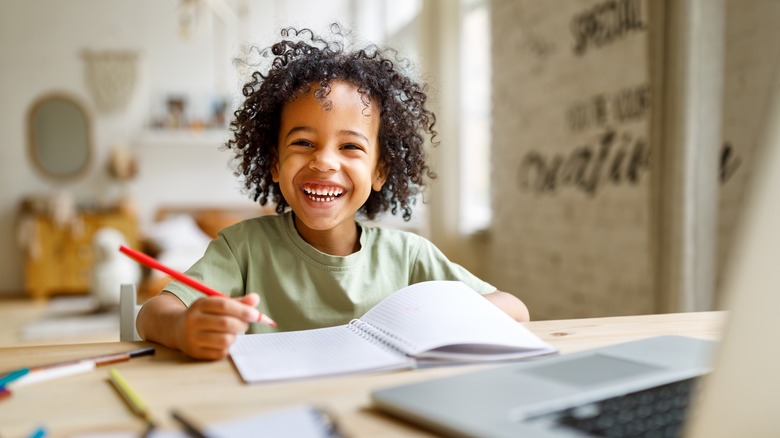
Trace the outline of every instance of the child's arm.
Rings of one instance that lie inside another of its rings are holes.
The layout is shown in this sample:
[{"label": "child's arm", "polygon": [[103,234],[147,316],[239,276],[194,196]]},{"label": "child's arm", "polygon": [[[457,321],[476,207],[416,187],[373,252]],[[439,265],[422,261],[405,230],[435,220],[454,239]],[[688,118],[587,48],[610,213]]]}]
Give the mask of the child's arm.
[{"label": "child's arm", "polygon": [[510,293],[499,291],[498,290],[493,293],[482,295],[487,299],[517,321],[522,322],[530,321],[530,317],[528,309],[522,301]]},{"label": "child's arm", "polygon": [[249,294],[240,298],[230,299],[215,297],[205,297],[197,300],[188,307],[176,296],[167,292],[162,292],[146,302],[139,311],[136,321],[137,331],[142,338],[148,341],[156,342],[171,348],[180,350],[189,356],[200,359],[219,359],[227,356],[229,348],[239,333],[244,333],[248,328],[250,322],[257,321],[260,312],[255,308],[259,301],[258,294]]}]

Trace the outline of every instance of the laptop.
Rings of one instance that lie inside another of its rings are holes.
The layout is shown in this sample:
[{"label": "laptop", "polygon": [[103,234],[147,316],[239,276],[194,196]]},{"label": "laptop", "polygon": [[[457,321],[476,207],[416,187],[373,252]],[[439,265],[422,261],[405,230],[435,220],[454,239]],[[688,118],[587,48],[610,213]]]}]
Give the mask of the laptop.
[{"label": "laptop", "polygon": [[[764,147],[756,158],[761,167],[754,174],[749,199],[724,287],[728,320],[720,343],[677,336],[655,337],[587,351],[501,366],[407,385],[374,390],[371,402],[380,410],[443,435],[489,437],[662,436],[681,436],[699,438],[780,437],[780,373],[775,371],[780,361],[780,331],[776,325],[780,311],[780,267],[777,255],[780,244],[780,193],[773,190],[780,189],[780,123],[773,123],[770,117],[760,145]],[[780,116],[780,76],[768,114],[776,119]],[[657,426],[656,432],[642,432]]]}]

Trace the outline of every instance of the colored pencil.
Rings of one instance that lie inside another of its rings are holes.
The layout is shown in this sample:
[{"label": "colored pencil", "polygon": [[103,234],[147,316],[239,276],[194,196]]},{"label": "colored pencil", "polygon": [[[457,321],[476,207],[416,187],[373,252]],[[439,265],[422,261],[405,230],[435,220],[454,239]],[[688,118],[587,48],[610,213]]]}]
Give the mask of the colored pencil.
[{"label": "colored pencil", "polygon": [[171,414],[174,419],[181,424],[188,436],[195,438],[208,438],[208,436],[200,427],[177,411],[173,410]]},{"label": "colored pencil", "polygon": [[28,368],[23,368],[14,370],[7,373],[0,377],[0,387],[5,387],[11,383],[29,373],[30,369]]},{"label": "colored pencil", "polygon": [[148,426],[143,436],[149,435],[150,431],[155,428],[155,424],[148,409],[146,404],[143,400],[128,383],[116,369],[112,367],[109,370],[110,380],[121,396],[130,408],[133,413],[144,420]]},{"label": "colored pencil", "polygon": [[[228,298],[227,296],[212,288],[182,273],[172,269],[162,264],[153,258],[145,254],[120,244],[119,250],[147,267],[158,270],[191,287],[209,296]],[[261,312],[258,321],[274,327],[277,325],[271,318]]]},{"label": "colored pencil", "polygon": [[21,386],[53,380],[58,378],[70,376],[87,372],[93,370],[96,366],[94,362],[88,361],[79,361],[71,363],[33,370],[16,380],[6,385],[10,389],[15,389]]},{"label": "colored pencil", "polygon": [[108,354],[32,367],[18,369],[5,374],[2,379],[6,380],[1,386],[12,388],[68,376],[91,370],[98,366],[130,360],[132,358],[155,354],[154,346],[124,352]]}]

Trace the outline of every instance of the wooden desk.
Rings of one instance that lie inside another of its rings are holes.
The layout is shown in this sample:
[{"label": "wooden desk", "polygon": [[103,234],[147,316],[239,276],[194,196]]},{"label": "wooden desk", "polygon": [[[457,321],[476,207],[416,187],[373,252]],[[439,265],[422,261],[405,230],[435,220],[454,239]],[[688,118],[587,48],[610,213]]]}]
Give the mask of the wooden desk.
[{"label": "wooden desk", "polygon": [[[353,437],[398,437],[431,436],[427,432],[384,415],[370,407],[370,392],[374,389],[460,373],[487,366],[449,367],[378,374],[367,374],[279,383],[244,385],[229,359],[210,362],[193,361],[178,352],[158,346],[156,355],[115,364],[125,378],[147,402],[162,427],[176,427],[168,413],[174,407],[206,423],[228,420],[306,403],[324,406],[332,412],[345,433]],[[128,409],[109,383],[107,366],[88,373],[20,388],[9,398],[0,401],[0,437],[26,437],[39,426],[45,426],[52,437],[69,436],[74,433],[116,431],[142,432],[144,426]],[[530,322],[527,326],[543,339],[559,348],[563,354],[590,348],[665,334],[676,334],[718,340],[726,315],[722,312],[689,313]],[[127,350],[150,344],[144,342],[106,343],[7,348],[0,349],[0,370],[4,370]]]}]

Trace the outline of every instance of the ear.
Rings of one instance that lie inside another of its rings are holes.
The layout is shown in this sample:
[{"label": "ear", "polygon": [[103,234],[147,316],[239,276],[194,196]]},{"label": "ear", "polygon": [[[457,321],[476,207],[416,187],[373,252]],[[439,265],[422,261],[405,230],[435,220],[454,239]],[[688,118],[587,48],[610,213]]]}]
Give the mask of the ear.
[{"label": "ear", "polygon": [[279,182],[279,162],[278,158],[276,158],[273,163],[270,167],[270,171],[272,176],[272,180],[275,184]]},{"label": "ear", "polygon": [[372,190],[379,192],[382,188],[386,182],[387,174],[386,164],[381,162],[377,164],[372,181]]}]

